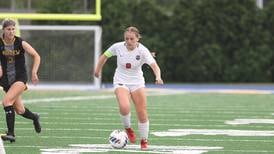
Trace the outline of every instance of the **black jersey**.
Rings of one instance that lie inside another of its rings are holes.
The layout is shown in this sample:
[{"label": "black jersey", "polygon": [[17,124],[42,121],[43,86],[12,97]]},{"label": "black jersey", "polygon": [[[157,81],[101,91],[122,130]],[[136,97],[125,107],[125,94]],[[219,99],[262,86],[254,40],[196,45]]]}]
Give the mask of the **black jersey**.
[{"label": "black jersey", "polygon": [[1,38],[0,41],[0,59],[3,72],[3,75],[0,81],[1,86],[5,87],[4,88],[4,90],[10,87],[15,81],[21,81],[25,83],[27,82],[27,73],[25,63],[25,54],[24,56],[25,51],[23,48],[22,43],[22,39],[19,37],[15,37],[14,43],[11,45],[5,45],[4,41]]}]

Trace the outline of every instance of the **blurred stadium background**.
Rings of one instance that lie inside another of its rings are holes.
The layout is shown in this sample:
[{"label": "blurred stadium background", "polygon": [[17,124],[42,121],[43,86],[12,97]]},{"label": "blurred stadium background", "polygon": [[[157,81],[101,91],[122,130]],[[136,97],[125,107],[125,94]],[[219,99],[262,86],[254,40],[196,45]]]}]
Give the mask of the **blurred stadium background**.
[{"label": "blurred stadium background", "polygon": [[[41,113],[43,132],[39,135],[34,134],[30,123],[19,117],[16,120],[16,134],[17,140],[15,144],[4,143],[7,154],[28,153],[41,153],[45,154],[62,153],[141,153],[138,147],[131,145],[121,150],[113,149],[109,147],[107,139],[110,132],[121,127],[118,111],[111,84],[116,62],[114,57],[105,65],[102,79],[95,79],[92,74],[98,56],[114,42],[123,40],[123,32],[125,28],[131,25],[138,27],[142,35],[141,42],[147,46],[151,51],[156,52],[156,58],[162,70],[163,78],[167,85],[159,87],[153,85],[154,79],[152,72],[148,66],[143,67],[148,89],[148,107],[151,124],[151,132],[150,137],[151,147],[148,153],[180,153],[185,154],[216,153],[274,153],[273,143],[274,113],[274,84],[274,0],[268,0],[112,0],[0,0],[0,19],[13,18],[18,20],[19,26],[18,34],[32,45],[41,55],[42,61],[39,73],[41,82],[39,86],[32,86],[24,95],[26,105]],[[5,132],[4,111],[0,119],[0,131]]]}]

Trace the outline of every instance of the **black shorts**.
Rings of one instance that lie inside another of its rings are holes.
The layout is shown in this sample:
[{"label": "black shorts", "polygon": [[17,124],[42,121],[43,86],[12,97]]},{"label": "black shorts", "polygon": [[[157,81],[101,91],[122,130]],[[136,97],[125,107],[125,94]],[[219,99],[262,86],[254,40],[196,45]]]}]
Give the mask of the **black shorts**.
[{"label": "black shorts", "polygon": [[[16,81],[21,81],[22,82],[26,85],[27,80],[24,78],[20,78],[16,79],[10,86],[7,82],[2,82],[2,80],[0,85],[4,88],[2,89],[6,92],[8,92],[8,91],[13,83],[18,82]],[[26,88],[27,90],[27,85]]]}]

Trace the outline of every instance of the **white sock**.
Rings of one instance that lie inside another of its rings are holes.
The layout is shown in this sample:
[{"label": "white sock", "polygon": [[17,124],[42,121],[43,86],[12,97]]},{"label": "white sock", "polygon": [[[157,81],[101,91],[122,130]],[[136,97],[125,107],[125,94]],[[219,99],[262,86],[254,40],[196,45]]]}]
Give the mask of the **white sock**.
[{"label": "white sock", "polygon": [[138,126],[140,134],[140,138],[143,139],[148,139],[149,127],[149,121],[148,121],[144,123],[142,123],[138,122]]},{"label": "white sock", "polygon": [[0,139],[0,153],[2,154],[6,154],[3,143],[2,139]]},{"label": "white sock", "polygon": [[124,126],[124,128],[130,128],[131,126],[131,122],[130,117],[131,119],[131,114],[130,113],[126,115],[121,115],[121,119],[122,123]]}]

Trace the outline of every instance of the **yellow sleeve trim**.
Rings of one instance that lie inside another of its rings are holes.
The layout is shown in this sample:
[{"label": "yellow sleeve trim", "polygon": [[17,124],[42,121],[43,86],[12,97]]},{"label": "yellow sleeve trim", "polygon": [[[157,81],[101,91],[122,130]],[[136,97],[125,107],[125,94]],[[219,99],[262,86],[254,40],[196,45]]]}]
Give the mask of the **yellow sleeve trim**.
[{"label": "yellow sleeve trim", "polygon": [[113,56],[111,52],[109,51],[105,51],[104,54],[106,56],[109,58]]}]

